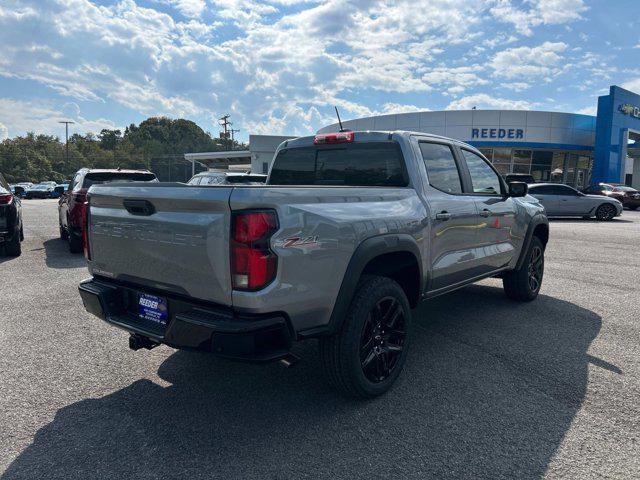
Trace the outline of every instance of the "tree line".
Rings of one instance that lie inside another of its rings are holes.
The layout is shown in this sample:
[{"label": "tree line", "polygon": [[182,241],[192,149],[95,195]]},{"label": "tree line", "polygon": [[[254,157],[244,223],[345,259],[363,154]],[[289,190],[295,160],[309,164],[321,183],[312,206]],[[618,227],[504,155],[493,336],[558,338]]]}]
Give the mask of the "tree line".
[{"label": "tree line", "polygon": [[69,138],[67,161],[65,140],[55,136],[31,133],[2,141],[0,145],[0,171],[10,183],[52,181],[60,183],[70,180],[80,168],[145,168],[154,172],[162,181],[171,180],[185,181],[191,174],[191,166],[184,161],[184,153],[219,151],[241,148],[246,146],[214,138],[192,121],[162,117],[151,117],[137,125],[131,124],[123,131],[116,129],[104,129],[99,133],[73,134]]}]

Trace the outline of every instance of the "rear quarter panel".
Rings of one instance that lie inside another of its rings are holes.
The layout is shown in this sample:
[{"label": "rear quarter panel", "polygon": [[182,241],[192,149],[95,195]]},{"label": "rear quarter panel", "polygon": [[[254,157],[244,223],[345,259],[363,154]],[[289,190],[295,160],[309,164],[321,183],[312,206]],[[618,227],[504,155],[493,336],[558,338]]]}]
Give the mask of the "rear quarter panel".
[{"label": "rear quarter panel", "polygon": [[421,221],[426,215],[424,206],[413,188],[307,187],[235,187],[231,195],[230,206],[232,211],[257,208],[277,210],[280,227],[271,240],[271,248],[278,256],[277,280],[259,292],[232,291],[234,308],[254,313],[280,311],[287,312],[296,331],[328,324],[347,266],[356,247],[366,238],[391,233],[411,233],[422,249]]}]

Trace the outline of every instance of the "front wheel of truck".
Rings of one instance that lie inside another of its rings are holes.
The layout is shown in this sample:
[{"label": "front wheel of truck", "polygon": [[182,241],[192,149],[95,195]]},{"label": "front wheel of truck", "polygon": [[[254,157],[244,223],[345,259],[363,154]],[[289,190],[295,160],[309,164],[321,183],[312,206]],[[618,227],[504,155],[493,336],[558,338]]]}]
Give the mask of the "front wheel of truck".
[{"label": "front wheel of truck", "polygon": [[542,284],[544,269],[544,246],[541,240],[537,237],[533,236],[523,264],[519,269],[508,272],[503,277],[503,286],[506,294],[509,298],[520,301],[532,301],[537,297]]},{"label": "front wheel of truck", "polygon": [[350,397],[372,398],[382,394],[390,389],[400,374],[406,359],[411,329],[411,311],[407,297],[400,285],[390,278],[377,276],[365,276],[359,283],[340,331],[335,335],[320,339],[320,351],[321,359],[326,375],[332,384]]}]

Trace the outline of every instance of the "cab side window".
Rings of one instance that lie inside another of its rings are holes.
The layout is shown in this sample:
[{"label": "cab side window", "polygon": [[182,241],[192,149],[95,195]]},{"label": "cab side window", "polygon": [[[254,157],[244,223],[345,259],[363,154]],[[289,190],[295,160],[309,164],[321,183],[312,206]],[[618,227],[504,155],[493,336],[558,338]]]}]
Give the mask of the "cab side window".
[{"label": "cab side window", "polygon": [[462,194],[462,184],[460,175],[451,146],[436,143],[420,142],[419,145],[427,172],[429,184],[440,191],[450,194]]},{"label": "cab side window", "polygon": [[497,173],[494,171],[484,159],[475,153],[468,150],[462,149],[463,155],[466,161],[471,178],[473,191],[474,194],[491,195],[502,195],[502,190],[501,183]]},{"label": "cab side window", "polygon": [[579,193],[574,189],[568,186],[564,185],[557,185],[553,188],[555,188],[556,195],[567,196],[578,196]]}]

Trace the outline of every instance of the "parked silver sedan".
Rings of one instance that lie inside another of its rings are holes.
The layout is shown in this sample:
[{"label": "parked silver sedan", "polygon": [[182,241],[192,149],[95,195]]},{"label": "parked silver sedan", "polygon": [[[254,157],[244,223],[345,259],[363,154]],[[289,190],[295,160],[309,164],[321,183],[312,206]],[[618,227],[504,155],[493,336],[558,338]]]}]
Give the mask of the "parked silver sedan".
[{"label": "parked silver sedan", "polygon": [[547,216],[563,217],[576,216],[587,218],[595,217],[599,220],[610,220],[617,216],[621,215],[623,208],[622,204],[618,200],[598,195],[590,195],[582,193],[575,189],[566,185],[549,183],[539,183],[529,185],[529,194],[538,199],[546,209]]}]

